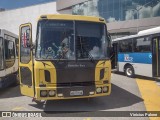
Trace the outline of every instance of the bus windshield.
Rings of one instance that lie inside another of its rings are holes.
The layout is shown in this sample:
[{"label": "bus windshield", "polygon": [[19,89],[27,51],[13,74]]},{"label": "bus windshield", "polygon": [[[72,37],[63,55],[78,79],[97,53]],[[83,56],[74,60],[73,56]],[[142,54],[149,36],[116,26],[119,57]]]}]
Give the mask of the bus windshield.
[{"label": "bus windshield", "polygon": [[107,57],[107,53],[109,42],[109,38],[108,40],[106,39],[110,37],[106,37],[106,26],[103,24],[99,23],[81,22],[77,22],[76,27],[76,48],[77,58],[80,59],[87,59],[91,58],[96,59],[103,59]]},{"label": "bus windshield", "polygon": [[58,59],[70,60],[81,59],[91,59],[89,58],[96,59],[103,59],[108,57],[108,52],[109,40],[107,36],[107,33],[105,24],[99,23],[90,22],[70,21],[43,20],[38,23],[37,41],[36,54],[36,58],[39,59],[53,59],[51,60]]}]

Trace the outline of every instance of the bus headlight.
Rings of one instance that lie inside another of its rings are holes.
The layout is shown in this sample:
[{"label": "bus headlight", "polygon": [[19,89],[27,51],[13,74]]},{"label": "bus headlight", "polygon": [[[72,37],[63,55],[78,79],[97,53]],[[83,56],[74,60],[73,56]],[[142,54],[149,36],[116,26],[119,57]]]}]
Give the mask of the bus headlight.
[{"label": "bus headlight", "polygon": [[105,94],[108,90],[108,87],[106,86],[103,87],[103,91]]},{"label": "bus headlight", "polygon": [[96,89],[97,94],[98,93],[102,93],[102,89],[103,88],[99,87],[97,88]]},{"label": "bus headlight", "polygon": [[40,96],[43,97],[47,97],[47,90],[41,90],[40,92]]},{"label": "bus headlight", "polygon": [[55,90],[50,90],[49,92],[49,96],[53,97],[53,96],[57,95],[56,94]]}]

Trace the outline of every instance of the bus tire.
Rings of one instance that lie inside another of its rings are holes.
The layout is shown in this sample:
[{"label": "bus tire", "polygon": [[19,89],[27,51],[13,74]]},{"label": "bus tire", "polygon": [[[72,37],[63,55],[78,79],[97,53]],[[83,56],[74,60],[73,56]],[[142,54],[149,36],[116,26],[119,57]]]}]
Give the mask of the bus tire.
[{"label": "bus tire", "polygon": [[134,67],[133,69],[132,65],[127,65],[125,68],[125,75],[128,77],[133,78],[135,76]]}]

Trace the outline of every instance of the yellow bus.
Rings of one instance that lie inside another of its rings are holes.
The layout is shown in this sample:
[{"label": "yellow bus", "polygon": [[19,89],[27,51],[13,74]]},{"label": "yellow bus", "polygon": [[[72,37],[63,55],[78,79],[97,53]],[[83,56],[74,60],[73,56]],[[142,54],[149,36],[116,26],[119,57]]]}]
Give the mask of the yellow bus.
[{"label": "yellow bus", "polygon": [[[26,96],[33,97],[35,101],[44,100],[67,99],[81,98],[85,98],[103,96],[109,95],[111,91],[111,65],[109,57],[109,51],[111,42],[107,30],[106,22],[103,18],[82,16],[74,15],[43,15],[39,17],[37,24],[37,29],[35,45],[33,45],[32,40],[32,27],[31,23],[22,24],[20,27],[19,50],[19,69],[20,85],[21,93]],[[33,50],[35,50],[35,55],[33,54]]]}]

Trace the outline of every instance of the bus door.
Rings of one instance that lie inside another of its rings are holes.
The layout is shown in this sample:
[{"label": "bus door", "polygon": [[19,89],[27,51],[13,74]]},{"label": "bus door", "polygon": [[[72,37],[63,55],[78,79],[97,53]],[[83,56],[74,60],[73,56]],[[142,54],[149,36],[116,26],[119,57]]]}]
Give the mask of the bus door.
[{"label": "bus door", "polygon": [[28,24],[24,24],[20,26],[19,44],[19,70],[20,86],[21,94],[32,97],[34,97],[34,92],[35,88],[34,85],[35,87],[33,72],[33,55],[31,47],[32,49],[32,27],[30,23],[26,23]]},{"label": "bus door", "polygon": [[160,77],[160,37],[154,37],[152,41],[152,73],[153,71],[152,75],[153,73],[153,77]]},{"label": "bus door", "polygon": [[117,67],[118,57],[118,43],[113,43],[110,57],[111,61],[112,69],[115,69]]}]

